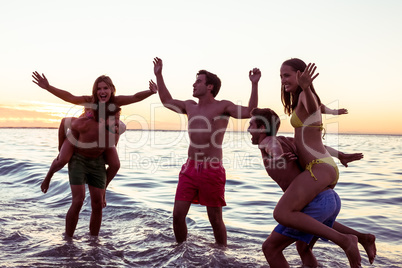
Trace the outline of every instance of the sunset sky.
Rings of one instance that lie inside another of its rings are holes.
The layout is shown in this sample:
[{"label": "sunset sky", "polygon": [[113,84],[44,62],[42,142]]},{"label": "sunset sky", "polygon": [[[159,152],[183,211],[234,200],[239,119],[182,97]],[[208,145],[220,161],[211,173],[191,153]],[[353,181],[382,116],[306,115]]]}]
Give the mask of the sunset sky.
[{"label": "sunset sky", "polygon": [[[317,64],[319,75],[314,84],[323,103],[332,108],[348,108],[349,115],[323,117],[330,129],[344,133],[402,134],[402,84],[401,80],[402,46],[402,0],[281,1],[259,0],[253,1],[227,0],[183,1],[173,0],[63,1],[0,1],[1,56],[0,71],[2,94],[0,101],[0,127],[57,127],[61,117],[79,115],[80,108],[64,102],[33,83],[31,75],[33,71],[44,73],[52,85],[67,90],[76,95],[90,95],[94,79],[103,74],[110,75],[116,87],[118,95],[128,95],[147,89],[149,80],[154,78],[152,61],[155,56],[163,59],[165,82],[173,97],[179,99],[192,99],[192,85],[198,70],[206,69],[217,74],[222,79],[222,87],[217,99],[227,99],[246,106],[252,89],[247,72],[254,67],[260,68],[262,75],[259,85],[259,107],[270,107],[283,117],[283,131],[292,131],[281,105],[279,69],[283,61],[295,57]],[[163,108],[156,94],[144,101],[123,107],[123,120],[129,128],[181,129],[185,123],[185,118]],[[247,128],[247,121],[231,121],[231,128],[238,130]]]}]

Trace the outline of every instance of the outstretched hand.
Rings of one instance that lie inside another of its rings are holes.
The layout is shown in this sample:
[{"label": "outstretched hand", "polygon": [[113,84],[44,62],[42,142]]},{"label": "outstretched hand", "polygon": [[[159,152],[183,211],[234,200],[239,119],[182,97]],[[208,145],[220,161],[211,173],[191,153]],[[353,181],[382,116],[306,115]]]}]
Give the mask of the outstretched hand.
[{"label": "outstretched hand", "polygon": [[313,81],[319,74],[320,73],[318,73],[314,75],[316,68],[317,68],[313,62],[313,64],[309,63],[308,65],[302,73],[299,71],[297,71],[296,78],[298,85],[304,90],[310,87]]},{"label": "outstretched hand", "polygon": [[47,79],[43,73],[42,76],[36,71],[34,71],[32,77],[34,78],[33,82],[42,88],[47,90],[48,89],[50,85]]},{"label": "outstretched hand", "polygon": [[339,155],[339,159],[342,164],[346,167],[348,167],[348,163],[351,162],[359,160],[363,158],[363,154],[361,153],[355,153],[353,154],[345,154]]},{"label": "outstretched hand", "polygon": [[157,57],[155,57],[153,62],[154,64],[154,74],[157,75],[161,74],[162,72],[163,63],[161,59]]},{"label": "outstretched hand", "polygon": [[261,72],[258,68],[254,68],[254,69],[249,71],[249,77],[252,83],[258,83],[261,76]]},{"label": "outstretched hand", "polygon": [[149,88],[150,90],[153,94],[157,93],[158,89],[157,84],[152,80],[150,80],[149,83]]},{"label": "outstretched hand", "polygon": [[336,109],[336,114],[339,115],[348,114],[348,110],[344,108],[342,108],[337,110]]}]

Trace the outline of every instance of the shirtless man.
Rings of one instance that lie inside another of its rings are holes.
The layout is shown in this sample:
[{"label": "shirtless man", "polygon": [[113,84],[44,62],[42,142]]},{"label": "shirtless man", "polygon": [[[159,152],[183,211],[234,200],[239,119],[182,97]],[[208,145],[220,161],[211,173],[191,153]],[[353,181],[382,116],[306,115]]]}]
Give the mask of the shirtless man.
[{"label": "shirtless man", "polygon": [[192,203],[198,203],[207,207],[207,212],[213,231],[216,243],[223,246],[227,246],[227,237],[226,228],[222,216],[222,206],[226,205],[224,197],[225,184],[226,180],[225,171],[222,165],[222,143],[228,123],[230,117],[239,118],[250,118],[250,111],[258,105],[258,83],[261,76],[260,70],[255,68],[248,73],[252,84],[252,90],[248,107],[234,104],[226,100],[219,101],[215,99],[221,84],[220,80],[216,75],[204,70],[198,72],[193,88],[193,97],[198,98],[198,103],[193,100],[181,100],[173,99],[165,85],[162,73],[162,59],[154,58],[154,72],[156,76],[160,99],[164,106],[175,112],[188,115],[188,130],[190,141],[188,152],[188,160],[182,167],[176,192],[173,214],[173,227],[176,240],[179,244],[187,239],[187,227],[185,219]]},{"label": "shirtless man", "polygon": [[[66,237],[72,237],[76,228],[78,222],[79,214],[85,198],[85,185],[87,182],[91,198],[91,207],[92,209],[89,229],[92,236],[98,236],[102,219],[102,210],[104,201],[105,189],[110,181],[107,177],[103,152],[114,146],[118,137],[119,119],[120,107],[111,111],[106,111],[103,119],[101,115],[98,122],[91,118],[83,117],[73,120],[71,124],[71,132],[67,137],[68,141],[74,146],[74,153],[68,164],[68,169],[70,185],[72,193],[72,203],[66,215]],[[108,118],[107,122],[104,118]]]},{"label": "shirtless man", "polygon": [[[276,135],[280,125],[280,120],[276,113],[270,109],[254,109],[248,130],[252,137],[252,143],[258,146],[261,152],[265,168],[269,176],[285,191],[294,179],[302,170],[297,160],[296,149],[293,139]],[[312,248],[318,238],[312,235],[278,225],[263,244],[263,251],[265,256],[271,267],[283,267],[284,264],[276,265],[276,260],[284,258],[282,251],[288,246],[296,241],[297,249],[304,265],[310,267],[317,267],[318,264],[312,252]],[[359,241],[366,251],[369,258],[370,263],[373,263],[376,253],[375,236],[371,234],[365,234],[358,232],[339,223],[331,215],[330,224],[332,220],[334,229],[342,233],[356,235]],[[326,147],[329,153],[333,156],[338,157],[342,164],[347,167],[348,163],[360,159],[364,156],[360,153],[352,154],[346,154],[338,151],[330,147]],[[323,216],[320,214],[325,214],[325,208],[320,209],[315,208],[314,215],[319,221]],[[312,210],[314,199],[307,207],[307,212]]]}]

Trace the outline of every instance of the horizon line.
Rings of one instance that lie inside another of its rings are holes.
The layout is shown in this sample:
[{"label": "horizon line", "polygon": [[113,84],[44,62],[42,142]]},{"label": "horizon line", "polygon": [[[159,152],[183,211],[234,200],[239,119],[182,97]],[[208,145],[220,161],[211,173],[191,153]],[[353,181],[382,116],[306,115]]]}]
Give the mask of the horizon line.
[{"label": "horizon line", "polygon": [[[402,136],[402,133],[398,134],[394,133],[369,133],[349,132],[343,132],[333,133],[330,132],[325,134],[332,134],[353,135],[374,135],[395,136]],[[185,132],[188,130],[184,130],[164,129],[128,129],[125,131],[162,131],[181,132]],[[4,127],[0,126],[0,129],[58,129],[58,127]],[[231,130],[226,130],[226,132],[236,132],[241,133],[245,131]],[[289,131],[281,132],[280,131],[277,133],[284,134],[293,134],[293,132],[287,132]]]}]

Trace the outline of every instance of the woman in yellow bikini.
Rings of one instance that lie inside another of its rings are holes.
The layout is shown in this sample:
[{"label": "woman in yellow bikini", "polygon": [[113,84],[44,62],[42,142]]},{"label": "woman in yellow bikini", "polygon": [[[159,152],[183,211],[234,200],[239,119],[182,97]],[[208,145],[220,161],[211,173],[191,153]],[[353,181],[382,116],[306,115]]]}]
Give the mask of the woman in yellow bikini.
[{"label": "woman in yellow bikini", "polygon": [[[323,129],[322,122],[321,113],[329,111],[321,102],[311,82],[319,75],[315,73],[316,68],[314,64],[307,65],[302,61],[298,59],[291,59],[284,62],[281,67],[280,71],[282,87],[282,100],[286,113],[291,115],[291,123],[295,130],[295,135],[294,137],[300,162],[305,171],[295,178],[282,197],[279,201],[274,211],[274,218],[281,224],[316,236],[325,238],[332,241],[341,247],[346,252],[351,268],[360,267],[361,260],[357,243],[357,237],[353,235],[348,235],[340,233],[300,211],[308,204],[319,194],[324,191],[335,186],[337,182],[339,173],[336,165],[332,158],[323,145],[322,138]],[[341,110],[340,113],[345,113],[345,110]]]}]

